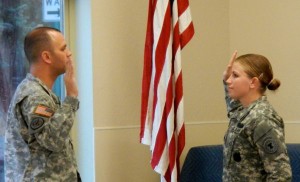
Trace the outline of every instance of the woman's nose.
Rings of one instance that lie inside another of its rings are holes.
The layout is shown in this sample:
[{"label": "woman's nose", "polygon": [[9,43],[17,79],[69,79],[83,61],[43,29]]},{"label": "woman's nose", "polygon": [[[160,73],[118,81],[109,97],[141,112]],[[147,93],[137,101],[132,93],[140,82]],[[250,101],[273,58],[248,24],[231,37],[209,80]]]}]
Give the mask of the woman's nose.
[{"label": "woman's nose", "polygon": [[230,84],[231,82],[231,76],[225,81],[227,83],[225,84]]}]

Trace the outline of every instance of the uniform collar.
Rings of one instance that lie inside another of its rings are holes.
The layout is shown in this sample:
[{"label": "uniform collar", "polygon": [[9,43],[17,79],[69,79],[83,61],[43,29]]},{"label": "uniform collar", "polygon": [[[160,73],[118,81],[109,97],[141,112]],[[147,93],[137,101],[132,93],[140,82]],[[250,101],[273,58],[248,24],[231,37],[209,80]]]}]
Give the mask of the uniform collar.
[{"label": "uniform collar", "polygon": [[253,102],[247,107],[246,108],[247,110],[251,109],[250,110],[256,105],[259,103],[267,101],[267,96],[264,95],[262,96],[258,99]]},{"label": "uniform collar", "polygon": [[247,107],[240,107],[239,110],[240,112],[238,116],[238,120],[243,120],[250,112],[256,105],[262,102],[268,101],[267,100],[267,98],[264,94],[263,96],[253,102]]},{"label": "uniform collar", "polygon": [[57,97],[53,92],[53,91],[48,88],[39,78],[35,77],[30,73],[27,73],[26,78],[31,81],[37,82],[47,93],[49,95],[57,100],[58,99]]}]

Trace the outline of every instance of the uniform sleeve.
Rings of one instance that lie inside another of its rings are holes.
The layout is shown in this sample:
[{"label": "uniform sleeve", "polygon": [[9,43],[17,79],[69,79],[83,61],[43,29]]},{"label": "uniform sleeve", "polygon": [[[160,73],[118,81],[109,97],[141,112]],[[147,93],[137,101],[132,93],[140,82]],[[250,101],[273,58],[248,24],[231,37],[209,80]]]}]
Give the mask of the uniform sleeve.
[{"label": "uniform sleeve", "polygon": [[28,130],[30,135],[34,135],[38,143],[42,146],[51,151],[59,151],[65,146],[65,141],[69,138],[69,134],[73,124],[75,116],[75,112],[77,111],[79,102],[78,99],[71,97],[67,97],[59,108],[57,108],[51,97],[45,96],[28,96],[22,103],[21,107],[22,113],[28,126]]},{"label": "uniform sleeve", "polygon": [[283,181],[287,182],[291,181],[292,174],[291,169],[289,158],[287,152],[287,148],[285,144],[283,128],[279,126],[272,121],[268,120],[260,121],[260,124],[256,128],[254,132],[254,141],[258,149],[259,154],[262,160],[264,167],[263,173],[267,174],[267,182]]},{"label": "uniform sleeve", "polygon": [[226,83],[225,82],[224,80],[223,82],[225,93],[225,99],[227,110],[227,115],[229,119],[231,115],[237,108],[239,108],[241,106],[240,102],[235,100],[231,98],[230,97],[228,94],[228,87]]}]

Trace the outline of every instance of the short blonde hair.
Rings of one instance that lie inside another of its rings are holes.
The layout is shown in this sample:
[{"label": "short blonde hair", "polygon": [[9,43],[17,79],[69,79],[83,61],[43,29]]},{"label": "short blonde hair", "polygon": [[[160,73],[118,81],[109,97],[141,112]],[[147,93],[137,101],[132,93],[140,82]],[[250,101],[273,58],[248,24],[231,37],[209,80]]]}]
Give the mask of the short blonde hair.
[{"label": "short blonde hair", "polygon": [[49,34],[50,31],[60,32],[59,30],[51,27],[37,27],[27,34],[24,40],[24,51],[28,61],[29,61],[30,64],[35,63],[41,52],[46,50],[51,51],[53,46],[52,43],[53,43],[50,35]]},{"label": "short blonde hair", "polygon": [[265,57],[261,55],[255,54],[246,54],[238,57],[235,61],[235,62],[240,63],[244,70],[247,75],[251,78],[257,77],[260,80],[262,92],[265,92],[267,88],[268,89],[273,91],[279,88],[280,84],[281,84],[279,80],[277,79],[273,79],[273,72],[272,67],[268,59]]}]

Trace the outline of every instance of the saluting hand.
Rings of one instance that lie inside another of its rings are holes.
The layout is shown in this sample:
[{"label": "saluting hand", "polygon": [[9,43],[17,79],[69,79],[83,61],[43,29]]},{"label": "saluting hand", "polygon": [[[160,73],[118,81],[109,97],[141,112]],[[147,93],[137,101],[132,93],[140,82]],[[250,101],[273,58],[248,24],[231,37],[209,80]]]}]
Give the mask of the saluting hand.
[{"label": "saluting hand", "polygon": [[228,79],[230,76],[232,72],[232,66],[235,60],[237,55],[237,51],[233,51],[235,52],[233,53],[228,65],[227,66],[226,70],[223,72],[223,79],[224,81],[228,80]]},{"label": "saluting hand", "polygon": [[66,88],[67,96],[77,97],[78,95],[78,89],[75,77],[74,64],[72,59],[70,59],[66,64],[66,71],[64,76],[64,80]]}]

